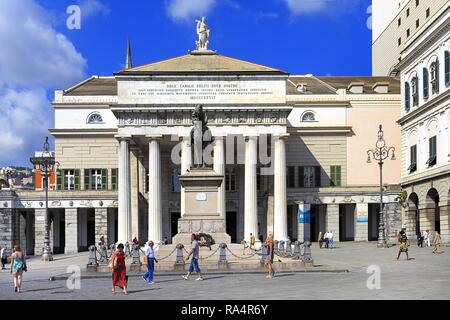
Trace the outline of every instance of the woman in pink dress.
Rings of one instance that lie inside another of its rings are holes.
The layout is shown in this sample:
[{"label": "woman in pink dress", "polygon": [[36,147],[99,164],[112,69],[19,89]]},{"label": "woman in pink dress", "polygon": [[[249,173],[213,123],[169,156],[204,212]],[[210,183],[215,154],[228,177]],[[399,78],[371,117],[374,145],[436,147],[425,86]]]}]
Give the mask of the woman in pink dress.
[{"label": "woman in pink dress", "polygon": [[120,243],[117,247],[117,250],[113,254],[111,258],[112,272],[112,294],[116,294],[115,289],[116,286],[120,287],[125,295],[128,295],[127,286],[126,266],[125,263],[124,245]]}]

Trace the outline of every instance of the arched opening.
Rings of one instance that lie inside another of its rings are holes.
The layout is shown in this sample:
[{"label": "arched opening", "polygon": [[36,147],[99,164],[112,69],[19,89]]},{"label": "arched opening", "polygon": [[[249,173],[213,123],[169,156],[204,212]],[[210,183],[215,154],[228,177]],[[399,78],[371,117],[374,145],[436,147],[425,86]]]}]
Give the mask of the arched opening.
[{"label": "arched opening", "polygon": [[437,230],[440,234],[440,223],[439,200],[439,195],[436,189],[432,188],[428,192],[426,198],[426,207],[424,210],[424,215],[421,215],[421,222],[423,229],[431,231]]},{"label": "arched opening", "polygon": [[408,198],[408,203],[407,201],[408,206],[407,221],[407,233],[409,238],[417,238],[417,237],[421,230],[420,227],[420,222],[418,206],[419,206],[419,201],[418,197],[416,193],[411,193]]}]

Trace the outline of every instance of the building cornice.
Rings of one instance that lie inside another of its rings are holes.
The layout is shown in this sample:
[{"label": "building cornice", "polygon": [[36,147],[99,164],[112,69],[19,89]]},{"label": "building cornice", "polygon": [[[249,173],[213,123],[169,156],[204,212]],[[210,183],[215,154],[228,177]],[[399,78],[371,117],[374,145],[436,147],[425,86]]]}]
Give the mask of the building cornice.
[{"label": "building cornice", "polygon": [[404,187],[415,184],[437,179],[438,178],[446,177],[450,177],[450,164],[449,164],[442,166],[422,172],[416,173],[412,175],[402,179],[402,183],[401,183]]}]

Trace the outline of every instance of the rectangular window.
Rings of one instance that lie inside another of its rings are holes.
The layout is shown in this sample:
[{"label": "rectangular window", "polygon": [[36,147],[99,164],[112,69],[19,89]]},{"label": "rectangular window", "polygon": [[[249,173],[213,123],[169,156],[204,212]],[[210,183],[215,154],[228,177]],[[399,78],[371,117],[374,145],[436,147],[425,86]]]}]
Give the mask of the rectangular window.
[{"label": "rectangular window", "polygon": [[236,177],[235,168],[233,167],[228,167],[226,168],[225,177],[225,187],[226,191],[236,191]]},{"label": "rectangular window", "polygon": [[398,21],[398,26],[401,26],[401,18],[399,18]]},{"label": "rectangular window", "polygon": [[400,46],[402,42],[400,37],[398,40],[398,46]]},{"label": "rectangular window", "polygon": [[333,186],[341,186],[341,166],[331,166],[330,171],[331,178],[330,185]]},{"label": "rectangular window", "polygon": [[430,167],[436,164],[437,161],[436,156],[436,145],[437,139],[436,141],[436,136],[429,138],[429,157],[426,163],[428,166],[429,167]]},{"label": "rectangular window", "polygon": [[288,166],[287,169],[287,173],[286,177],[287,181],[287,188],[295,188],[295,167],[293,166]]},{"label": "rectangular window", "polygon": [[114,190],[118,190],[118,169],[111,169],[111,189]]},{"label": "rectangular window", "polygon": [[62,174],[57,176],[57,189],[60,190],[79,190],[80,170],[70,169],[64,169],[63,171],[62,169]]},{"label": "rectangular window", "polygon": [[410,28],[409,30],[408,28],[406,34],[408,38],[410,35]]},{"label": "rectangular window", "polygon": [[406,16],[409,17],[410,13],[410,9],[408,8],[406,11]]},{"label": "rectangular window", "polygon": [[426,11],[426,17],[427,19],[430,15],[430,9],[429,7]]},{"label": "rectangular window", "polygon": [[445,82],[446,86],[449,86],[450,84],[450,51],[445,51],[445,65],[444,69],[445,75]]},{"label": "rectangular window", "polygon": [[107,169],[85,169],[85,175],[84,180],[85,190],[106,190],[107,188]]},{"label": "rectangular window", "polygon": [[419,6],[420,1],[418,0],[416,0],[416,7]]},{"label": "rectangular window", "polygon": [[410,164],[408,168],[409,173],[411,173],[417,170],[417,145],[414,145],[410,147]]},{"label": "rectangular window", "polygon": [[171,180],[171,184],[172,192],[180,192],[181,190],[181,184],[179,178],[180,173],[181,175],[181,168],[179,167],[172,169]]},{"label": "rectangular window", "polygon": [[306,188],[319,187],[321,186],[320,180],[321,174],[320,175],[321,170],[321,166],[305,166],[303,167],[299,167],[299,174],[298,172],[299,180],[299,186],[302,187]]},{"label": "rectangular window", "polygon": [[420,20],[418,18],[416,21],[416,28],[419,28],[420,24]]}]

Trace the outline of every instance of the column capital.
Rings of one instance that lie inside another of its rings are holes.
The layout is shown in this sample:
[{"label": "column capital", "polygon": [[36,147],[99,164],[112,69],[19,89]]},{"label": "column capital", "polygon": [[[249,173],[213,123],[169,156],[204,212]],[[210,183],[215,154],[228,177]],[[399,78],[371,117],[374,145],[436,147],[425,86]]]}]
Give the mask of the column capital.
[{"label": "column capital", "polygon": [[163,139],[163,135],[158,135],[152,134],[154,135],[145,135],[145,137],[148,141],[157,140],[161,140]]},{"label": "column capital", "polygon": [[114,137],[119,141],[130,141],[132,140],[132,136],[130,135],[115,135]]},{"label": "column capital", "polygon": [[273,137],[280,139],[285,139],[289,137],[291,135],[288,133],[276,133],[278,134],[273,134]]}]

